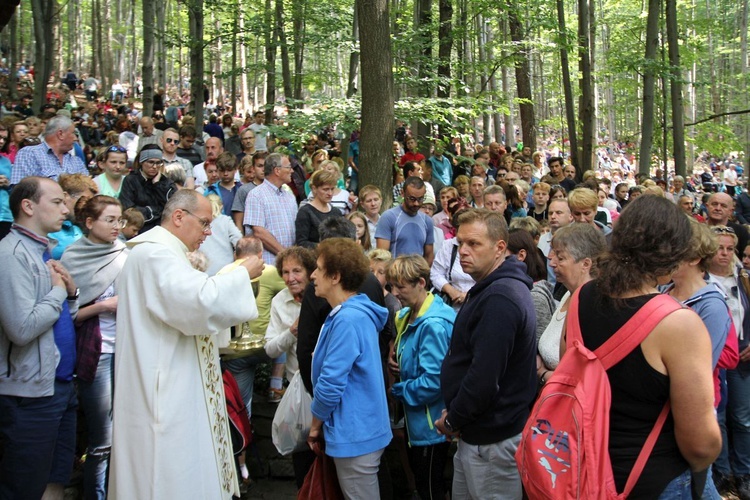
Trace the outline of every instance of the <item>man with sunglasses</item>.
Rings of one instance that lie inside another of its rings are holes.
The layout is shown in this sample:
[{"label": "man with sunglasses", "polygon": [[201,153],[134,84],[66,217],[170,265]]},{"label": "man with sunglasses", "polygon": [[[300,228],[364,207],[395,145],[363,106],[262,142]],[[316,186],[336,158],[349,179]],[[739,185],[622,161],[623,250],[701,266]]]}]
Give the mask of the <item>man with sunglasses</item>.
[{"label": "man with sunglasses", "polygon": [[195,181],[193,164],[188,160],[177,155],[176,152],[180,142],[179,132],[173,128],[167,128],[162,134],[160,140],[162,151],[162,158],[166,167],[176,163],[185,171],[186,179],[184,187],[188,189],[194,189],[195,185]]},{"label": "man with sunglasses", "polygon": [[123,181],[120,196],[120,200],[123,206],[123,211],[134,206],[144,217],[145,223],[141,233],[159,225],[164,207],[168,200],[177,190],[175,183],[163,175],[164,163],[161,149],[155,145],[147,145],[140,151],[138,159],[139,168],[127,176]]},{"label": "man with sunglasses", "polygon": [[394,258],[406,254],[418,254],[423,256],[431,266],[433,260],[434,226],[431,218],[427,215],[420,211],[427,190],[425,182],[419,177],[413,176],[406,179],[403,189],[403,201],[400,205],[385,212],[378,223],[375,236],[377,248],[389,250]]}]

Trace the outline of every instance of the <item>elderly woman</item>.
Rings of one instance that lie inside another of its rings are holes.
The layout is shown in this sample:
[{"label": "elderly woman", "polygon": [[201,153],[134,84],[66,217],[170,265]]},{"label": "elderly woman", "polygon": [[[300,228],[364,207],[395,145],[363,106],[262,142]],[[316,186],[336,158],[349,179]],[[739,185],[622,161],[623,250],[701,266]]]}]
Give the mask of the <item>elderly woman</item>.
[{"label": "elderly woman", "polygon": [[333,309],[326,319],[316,346],[312,363],[313,399],[311,409],[314,417],[307,442],[314,450],[325,437],[325,453],[333,458],[340,486],[347,499],[380,498],[377,474],[382,453],[392,438],[377,334],[386,323],[388,311],[357,292],[369,272],[369,264],[359,245],[353,240],[341,238],[329,238],[319,244],[316,270],[312,274],[316,296],[324,298]]},{"label": "elderly woman", "polygon": [[606,241],[603,233],[590,224],[574,223],[557,230],[552,239],[549,257],[551,267],[555,273],[556,281],[564,285],[568,292],[563,296],[550,321],[538,341],[537,372],[540,384],[544,384],[560,362],[560,342],[572,294],[582,285],[592,280],[596,275],[596,260],[606,248]]},{"label": "elderly woman", "polygon": [[450,443],[436,429],[433,422],[439,419],[445,407],[440,387],[440,374],[442,362],[448,350],[456,313],[438,297],[427,291],[430,269],[424,258],[418,255],[403,255],[394,260],[388,271],[388,279],[392,285],[392,294],[400,300],[404,307],[398,314],[396,320],[395,362],[391,360],[391,368],[396,379],[390,393],[403,404],[409,446],[407,450],[410,467],[414,474],[417,492],[422,499],[443,499],[445,495],[443,475]]},{"label": "elderly woman", "polygon": [[296,245],[308,248],[315,248],[320,240],[318,229],[322,221],[331,217],[342,217],[342,212],[338,209],[331,206],[331,200],[334,194],[338,177],[335,173],[325,170],[318,170],[311,175],[312,197],[309,203],[303,204],[298,211],[295,223]]},{"label": "elderly woman", "polygon": [[[668,402],[671,408],[670,414],[658,434],[653,452],[631,492],[632,498],[691,498],[691,486],[702,492],[703,484],[692,485],[692,476],[701,477],[720,452],[722,440],[713,405],[714,397],[712,379],[710,338],[699,316],[689,309],[681,308],[668,315],[650,331],[640,345],[607,371],[611,392],[609,451],[617,492],[623,492],[636,458]],[[683,260],[690,246],[691,236],[690,222],[675,204],[663,198],[647,195],[634,201],[623,211],[613,232],[611,249],[597,261],[598,276],[577,290],[577,314],[582,342],[587,349],[596,349],[613,336],[647,303],[658,294],[656,286],[665,283]]]},{"label": "elderly woman", "polygon": [[89,198],[82,198],[77,206],[76,217],[78,223],[84,230],[85,236],[69,246],[63,255],[61,262],[70,272],[80,290],[79,300],[81,305],[76,320],[77,353],[76,378],[79,399],[86,419],[87,435],[87,453],[84,468],[84,496],[88,499],[104,499],[107,495],[106,486],[112,436],[112,418],[113,370],[115,345],[118,280],[128,253],[126,246],[117,238],[123,225],[121,205],[116,198],[99,195]]},{"label": "elderly woman", "polygon": [[736,369],[727,370],[725,375],[726,385],[726,406],[723,400],[718,413],[725,445],[714,465],[714,476],[719,493],[727,491],[733,475],[736,489],[741,498],[750,498],[750,396],[750,379],[748,375],[750,371],[750,285],[748,274],[737,261],[735,251],[738,240],[734,230],[727,226],[713,226],[712,229],[716,236],[718,244],[718,249],[709,266],[709,281],[718,285],[726,298],[726,303],[731,313],[739,344],[740,362]]},{"label": "elderly woman", "polygon": [[296,352],[297,336],[297,331],[300,309],[305,290],[310,281],[310,276],[315,269],[316,263],[314,251],[298,246],[283,249],[277,256],[275,266],[286,287],[275,296],[271,302],[270,321],[265,336],[265,344],[264,348],[269,357],[274,359],[286,354],[286,376],[289,381],[299,369]]}]

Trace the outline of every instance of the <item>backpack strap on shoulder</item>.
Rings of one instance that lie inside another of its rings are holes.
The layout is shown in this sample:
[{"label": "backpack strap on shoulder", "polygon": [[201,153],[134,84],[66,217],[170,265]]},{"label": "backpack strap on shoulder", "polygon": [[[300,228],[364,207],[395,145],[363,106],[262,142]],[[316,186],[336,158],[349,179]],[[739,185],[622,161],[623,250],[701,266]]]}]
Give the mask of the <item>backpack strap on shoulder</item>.
[{"label": "backpack strap on shoulder", "polygon": [[666,316],[684,307],[671,296],[664,294],[659,294],[650,300],[620,328],[617,332],[594,352],[601,362],[606,370],[618,363],[646,339],[651,332]]},{"label": "backpack strap on shoulder", "polygon": [[629,496],[637,482],[651,454],[668,415],[671,409],[669,399],[665,405],[655,423],[640,452],[626,483],[625,489],[622,495],[624,499]]}]

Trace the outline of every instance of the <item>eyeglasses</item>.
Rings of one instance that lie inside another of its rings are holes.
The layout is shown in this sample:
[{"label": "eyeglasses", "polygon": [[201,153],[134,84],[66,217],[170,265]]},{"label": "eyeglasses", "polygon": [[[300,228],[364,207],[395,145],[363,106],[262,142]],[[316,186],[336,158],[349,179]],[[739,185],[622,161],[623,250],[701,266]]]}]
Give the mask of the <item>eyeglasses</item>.
[{"label": "eyeglasses", "polygon": [[201,223],[202,229],[204,233],[209,233],[211,230],[210,226],[212,222],[208,220],[203,218],[199,217],[196,215],[185,209],[182,209],[182,211],[190,215],[195,218]]},{"label": "eyeglasses", "polygon": [[103,222],[104,222],[112,227],[121,229],[126,227],[127,223],[127,220],[110,216],[103,219],[96,219]]},{"label": "eyeglasses", "polygon": [[716,226],[712,227],[713,232],[719,234],[735,234],[735,230],[733,228],[726,226]]},{"label": "eyeglasses", "polygon": [[165,142],[169,144],[175,144],[179,143],[179,139],[167,138],[165,138]]},{"label": "eyeglasses", "polygon": [[423,203],[425,199],[425,196],[419,197],[409,196],[405,196],[404,199],[409,201],[412,203]]},{"label": "eyeglasses", "polygon": [[114,145],[107,148],[107,152],[112,152],[127,153],[127,151],[125,148],[118,145]]},{"label": "eyeglasses", "polygon": [[162,160],[154,159],[150,159],[143,162],[142,165],[149,165],[160,168],[164,166],[164,162]]}]

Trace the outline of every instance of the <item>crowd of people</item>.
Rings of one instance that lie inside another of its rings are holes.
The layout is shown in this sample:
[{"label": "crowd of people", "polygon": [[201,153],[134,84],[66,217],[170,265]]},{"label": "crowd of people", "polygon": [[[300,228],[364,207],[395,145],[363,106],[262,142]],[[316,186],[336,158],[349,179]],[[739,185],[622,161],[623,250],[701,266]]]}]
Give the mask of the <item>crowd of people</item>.
[{"label": "crowd of people", "polygon": [[[580,317],[580,339],[591,351],[605,343],[657,294],[667,294],[686,306],[664,318],[635,350],[608,371],[612,397],[609,450],[617,489],[623,491],[637,456],[667,401],[672,409],[631,495],[640,498],[687,498],[696,491],[707,499],[731,493],[750,500],[750,419],[747,372],[750,359],[750,233],[750,197],[742,187],[736,161],[716,162],[689,179],[656,170],[651,177],[635,173],[628,159],[600,149],[597,168],[580,176],[558,151],[436,142],[422,154],[418,140],[399,126],[393,145],[393,206],[385,206],[381,188],[359,183],[359,132],[351,135],[345,163],[330,131],[319,132],[300,145],[274,138],[260,110],[243,121],[210,114],[198,134],[193,116],[166,118],[163,109],[146,118],[125,103],[111,113],[113,133],[99,134],[96,100],[83,113],[48,109],[40,115],[0,120],[0,259],[4,292],[0,300],[0,498],[60,497],[83,445],[85,498],[231,498],[249,477],[242,451],[233,448],[221,372],[231,372],[250,418],[257,365],[271,363],[267,401],[280,402],[287,382],[298,374],[312,401],[308,448],[297,448],[292,457],[297,484],[301,487],[318,450],[332,457],[345,498],[393,498],[383,451],[392,444],[398,448],[409,489],[420,498],[523,498],[523,488],[516,453],[538,391],[553,378],[567,348],[566,325]],[[76,441],[76,417],[85,417],[86,434]],[[453,474],[446,478],[446,465],[453,450]]]}]

